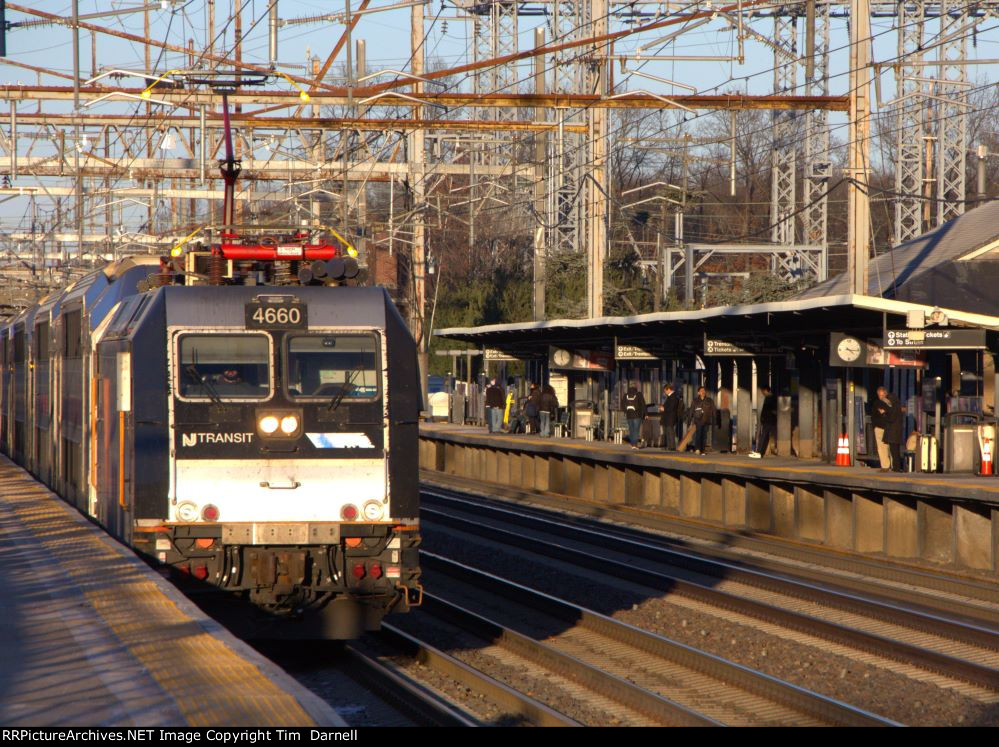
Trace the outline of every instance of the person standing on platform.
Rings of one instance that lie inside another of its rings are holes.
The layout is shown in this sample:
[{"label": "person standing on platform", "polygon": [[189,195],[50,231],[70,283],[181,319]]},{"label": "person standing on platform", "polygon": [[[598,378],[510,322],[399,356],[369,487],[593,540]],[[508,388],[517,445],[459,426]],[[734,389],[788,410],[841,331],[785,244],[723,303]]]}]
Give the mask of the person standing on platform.
[{"label": "person standing on platform", "polygon": [[675,451],[677,447],[677,427],[683,418],[683,404],[679,395],[674,389],[672,383],[667,383],[663,389],[663,401],[660,407],[660,416],[661,430],[663,434],[663,445],[666,450]]},{"label": "person standing on platform", "polygon": [[553,387],[549,384],[543,384],[540,399],[540,413],[541,435],[545,437],[551,437],[551,427],[552,421],[556,418],[559,405],[556,393]]},{"label": "person standing on platform", "polygon": [[497,379],[493,378],[486,389],[486,408],[488,432],[491,433],[499,432],[502,428],[502,424],[505,404],[503,390],[499,385]]},{"label": "person standing on platform", "polygon": [[903,434],[904,414],[900,399],[893,393],[889,392],[883,387],[879,387],[878,392],[879,398],[886,402],[888,406],[887,417],[883,436],[883,440],[888,446],[890,452],[891,470],[897,472],[904,472],[901,450],[901,445],[904,439]]},{"label": "person standing on platform", "polygon": [[633,449],[640,449],[641,439],[641,429],[647,410],[643,395],[639,390],[636,382],[632,382],[623,398],[622,405],[626,415],[630,442]]},{"label": "person standing on platform", "polygon": [[757,443],[757,450],[749,453],[749,458],[761,459],[766,455],[771,439],[776,440],[778,413],[777,399],[770,387],[766,385],[760,388],[763,398],[760,413],[760,422]]},{"label": "person standing on platform", "polygon": [[704,456],[708,430],[714,423],[715,413],[715,406],[712,398],[708,397],[704,385],[697,389],[697,396],[691,404],[690,416],[691,422],[696,428],[693,440],[694,452]]},{"label": "person standing on platform", "polygon": [[528,432],[536,434],[540,432],[540,418],[541,392],[536,383],[531,383],[529,393],[525,405],[525,415],[527,419],[528,428]]},{"label": "person standing on platform", "polygon": [[508,431],[513,432],[513,423],[511,418],[515,411],[516,400],[515,391],[515,379],[509,378],[507,382],[506,395],[503,419],[503,423]]},{"label": "person standing on platform", "polygon": [[891,469],[891,456],[889,444],[884,437],[890,418],[891,402],[887,395],[886,387],[880,386],[877,390],[877,396],[871,405],[871,424],[874,429],[875,441],[877,446],[880,466],[881,471],[886,472]]}]

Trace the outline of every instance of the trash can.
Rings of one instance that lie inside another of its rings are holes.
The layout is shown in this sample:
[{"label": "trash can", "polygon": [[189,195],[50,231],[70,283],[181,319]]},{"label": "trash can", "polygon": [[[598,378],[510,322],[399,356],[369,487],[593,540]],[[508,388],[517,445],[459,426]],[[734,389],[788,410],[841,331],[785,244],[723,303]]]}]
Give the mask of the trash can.
[{"label": "trash can", "polygon": [[975,412],[956,411],[948,413],[943,418],[944,473],[974,473],[978,471],[980,459],[979,442],[979,428],[982,423],[982,415]]},{"label": "trash can", "polygon": [[589,400],[574,400],[571,406],[572,419],[571,417],[572,433],[573,438],[587,438],[588,431],[591,439],[596,437],[592,430],[597,423],[595,403]]},{"label": "trash can", "polygon": [[465,420],[465,416],[466,396],[457,393],[451,394],[451,403],[450,422],[453,424],[464,424]]}]

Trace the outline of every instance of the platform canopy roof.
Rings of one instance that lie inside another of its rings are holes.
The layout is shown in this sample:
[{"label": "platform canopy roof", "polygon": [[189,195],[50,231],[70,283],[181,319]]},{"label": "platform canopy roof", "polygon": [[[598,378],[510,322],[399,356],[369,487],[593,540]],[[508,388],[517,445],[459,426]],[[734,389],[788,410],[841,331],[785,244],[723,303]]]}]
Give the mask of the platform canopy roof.
[{"label": "platform canopy roof", "polygon": [[[963,214],[916,238],[902,244],[872,260],[869,267],[869,295],[993,315],[999,314],[999,229],[999,200],[994,200]],[[849,281],[844,273],[802,292],[797,298],[815,298],[840,295],[849,292]]]},{"label": "platform canopy roof", "polygon": [[909,311],[921,310],[928,314],[941,310],[950,325],[999,330],[999,317],[869,296],[845,294],[749,305],[725,306],[686,311],[674,311],[628,316],[542,321],[441,329],[434,332],[436,336],[489,347],[508,349],[535,347],[540,344],[582,343],[615,337],[628,340],[685,339],[691,342],[702,339],[705,334],[746,340],[779,338],[803,342],[825,339],[830,332],[839,331],[880,336],[884,322],[902,326]]}]

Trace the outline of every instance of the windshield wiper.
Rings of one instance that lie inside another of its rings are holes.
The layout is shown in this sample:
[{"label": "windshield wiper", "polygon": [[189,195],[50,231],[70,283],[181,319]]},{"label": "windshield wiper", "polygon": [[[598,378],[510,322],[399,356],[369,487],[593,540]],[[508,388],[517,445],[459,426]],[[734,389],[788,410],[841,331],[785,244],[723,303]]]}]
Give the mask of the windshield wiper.
[{"label": "windshield wiper", "polygon": [[353,381],[356,375],[363,367],[363,362],[353,368],[348,375],[340,390],[331,401],[327,408],[328,411],[334,411],[337,409],[348,392],[353,385]]},{"label": "windshield wiper", "polygon": [[219,406],[224,406],[222,399],[213,385],[206,376],[202,376],[194,364],[189,364],[184,371],[205,388],[212,403]]}]

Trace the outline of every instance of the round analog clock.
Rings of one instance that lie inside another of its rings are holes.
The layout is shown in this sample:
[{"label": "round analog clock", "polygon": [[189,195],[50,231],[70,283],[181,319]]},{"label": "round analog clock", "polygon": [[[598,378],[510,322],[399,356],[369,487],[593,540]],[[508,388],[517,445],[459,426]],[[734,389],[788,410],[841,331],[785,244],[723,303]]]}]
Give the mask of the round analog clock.
[{"label": "round analog clock", "polygon": [[553,362],[558,366],[569,366],[571,359],[571,355],[569,351],[562,349],[556,349],[553,354]]},{"label": "round analog clock", "polygon": [[837,344],[837,354],[843,361],[850,362],[854,362],[859,358],[862,351],[862,345],[860,341],[855,338],[849,337],[845,337]]}]

